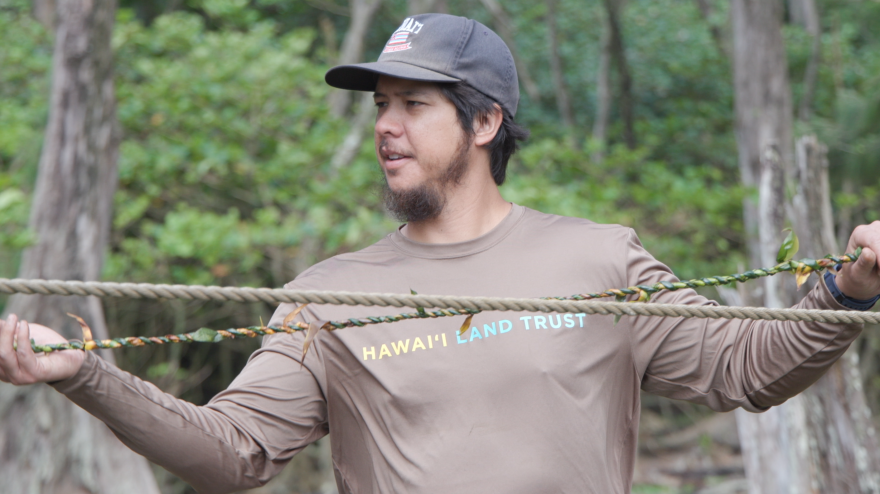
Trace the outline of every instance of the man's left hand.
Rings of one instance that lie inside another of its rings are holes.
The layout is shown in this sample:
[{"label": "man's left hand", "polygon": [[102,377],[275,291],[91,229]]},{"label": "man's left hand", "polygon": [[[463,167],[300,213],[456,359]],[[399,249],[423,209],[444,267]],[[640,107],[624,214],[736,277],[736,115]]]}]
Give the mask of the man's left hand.
[{"label": "man's left hand", "polygon": [[875,221],[869,225],[858,226],[852,233],[845,252],[854,253],[858,247],[863,247],[857,262],[844,264],[836,279],[837,286],[844,295],[857,300],[869,300],[880,294],[880,264],[878,264],[878,253],[880,253],[880,221]]}]

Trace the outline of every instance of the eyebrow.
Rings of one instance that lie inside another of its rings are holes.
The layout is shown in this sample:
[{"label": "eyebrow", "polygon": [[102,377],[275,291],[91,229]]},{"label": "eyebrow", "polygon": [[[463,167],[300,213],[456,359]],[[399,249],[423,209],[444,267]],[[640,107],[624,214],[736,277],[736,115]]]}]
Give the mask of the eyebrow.
[{"label": "eyebrow", "polygon": [[[424,96],[428,94],[428,91],[422,90],[407,90],[405,91],[395,92],[394,95],[399,96]],[[378,91],[373,94],[373,98],[380,97],[387,97],[387,95]]]}]

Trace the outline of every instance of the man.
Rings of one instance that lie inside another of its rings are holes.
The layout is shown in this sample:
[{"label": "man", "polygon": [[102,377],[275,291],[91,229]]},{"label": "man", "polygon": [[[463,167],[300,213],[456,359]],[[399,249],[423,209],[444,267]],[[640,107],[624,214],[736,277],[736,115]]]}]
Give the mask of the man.
[{"label": "man", "polygon": [[[264,483],[303,447],[331,431],[334,468],[340,492],[564,492],[629,493],[636,447],[640,389],[725,410],[740,406],[755,412],[780,403],[816,380],[860,332],[859,325],[638,317],[624,317],[615,327],[611,317],[501,312],[478,314],[469,330],[458,336],[458,320],[428,319],[318,333],[313,350],[302,360],[303,334],[270,336],[229,388],[201,408],[177,399],[85,352],[71,351],[35,357],[28,344],[29,334],[41,342],[61,340],[51,330],[8,319],[0,330],[0,379],[18,384],[46,381],[106,423],[128,446],[191,482],[200,492],[228,492]],[[411,17],[393,34],[378,62],[333,68],[325,78],[336,87],[373,91],[378,109],[375,130],[376,154],[387,181],[387,206],[409,222],[371,247],[324,261],[302,273],[288,288],[388,292],[534,297],[585,292],[676,279],[643,249],[631,229],[544,214],[504,201],[499,191],[508,158],[525,132],[513,122],[519,95],[512,57],[503,42],[485,26],[468,19],[431,14]],[[864,247],[859,262],[844,267],[841,279],[827,278],[828,288],[821,282],[798,306],[827,309],[870,306],[880,293],[876,252],[880,251],[880,222],[855,230],[847,250]],[[298,317],[308,322],[388,313],[383,308],[309,305]],[[658,303],[712,304],[688,290],[659,294]],[[269,325],[278,325],[295,306],[282,304]]]}]

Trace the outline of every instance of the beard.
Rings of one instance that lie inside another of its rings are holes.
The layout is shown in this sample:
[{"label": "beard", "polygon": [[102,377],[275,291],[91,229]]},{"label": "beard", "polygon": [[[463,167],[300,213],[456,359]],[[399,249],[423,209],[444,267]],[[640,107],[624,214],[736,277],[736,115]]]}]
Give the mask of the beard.
[{"label": "beard", "polygon": [[468,167],[468,153],[471,139],[463,138],[455,154],[442,172],[438,175],[413,188],[395,191],[390,188],[386,176],[382,192],[384,204],[388,212],[396,219],[402,222],[416,222],[434,219],[440,215],[446,204],[447,198],[446,193],[451,187],[459,185]]}]

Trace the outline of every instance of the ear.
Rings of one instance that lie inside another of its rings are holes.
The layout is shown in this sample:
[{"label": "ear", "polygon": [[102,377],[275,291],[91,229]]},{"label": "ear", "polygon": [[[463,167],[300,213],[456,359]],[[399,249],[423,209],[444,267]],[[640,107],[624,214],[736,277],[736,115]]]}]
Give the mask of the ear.
[{"label": "ear", "polygon": [[494,108],[492,112],[487,114],[479,115],[475,118],[474,125],[474,143],[478,146],[484,146],[490,143],[494,138],[501,127],[503,116],[502,110],[498,104],[494,104]]}]

